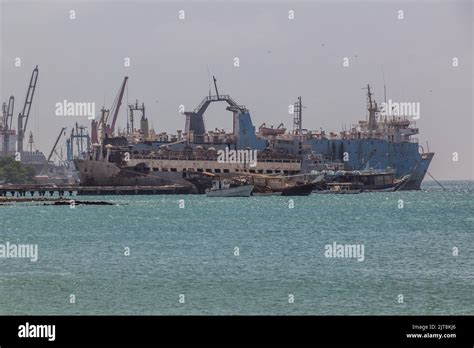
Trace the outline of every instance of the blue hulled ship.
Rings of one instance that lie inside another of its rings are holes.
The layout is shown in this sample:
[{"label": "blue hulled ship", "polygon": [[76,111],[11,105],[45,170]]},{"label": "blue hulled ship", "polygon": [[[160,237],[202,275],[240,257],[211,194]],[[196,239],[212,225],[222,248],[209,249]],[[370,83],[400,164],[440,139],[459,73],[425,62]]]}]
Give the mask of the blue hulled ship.
[{"label": "blue hulled ship", "polygon": [[[316,174],[327,170],[357,171],[369,169],[394,171],[396,179],[409,176],[409,180],[402,186],[404,190],[419,190],[434,153],[424,151],[414,136],[418,133],[414,119],[406,115],[388,115],[374,100],[369,86],[367,86],[367,104],[368,116],[366,120],[360,121],[349,129],[337,133],[320,130],[315,131],[304,129],[302,119],[302,101],[300,96],[293,107],[293,131],[288,131],[281,125],[275,128],[262,124],[257,130],[246,107],[237,103],[228,95],[219,95],[216,84],[216,94],[207,96],[193,111],[185,111],[185,130],[175,134],[157,133],[149,129],[144,106],[129,105],[131,118],[137,109],[141,112],[140,127],[135,129],[132,121],[126,132],[114,135],[114,127],[118,110],[111,111],[103,109],[100,121],[92,125],[93,148],[84,158],[75,160],[82,184],[91,185],[143,185],[190,184],[183,179],[185,172],[205,172],[226,176],[248,174],[281,175]],[[221,129],[206,131],[203,114],[212,102],[225,102],[234,119],[231,133]],[[253,165],[237,161],[218,161],[218,153],[224,151],[258,151],[258,161]],[[107,120],[110,113],[115,115],[110,126]]]}]

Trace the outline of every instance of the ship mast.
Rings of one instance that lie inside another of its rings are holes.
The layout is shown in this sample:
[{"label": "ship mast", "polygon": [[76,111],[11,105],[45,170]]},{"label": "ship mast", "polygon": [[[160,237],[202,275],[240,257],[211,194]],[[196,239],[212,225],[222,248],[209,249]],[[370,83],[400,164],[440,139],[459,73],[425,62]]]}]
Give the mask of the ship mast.
[{"label": "ship mast", "polygon": [[372,95],[373,95],[370,89],[370,85],[368,84],[366,90],[367,88],[367,108],[369,112],[368,130],[371,132],[376,130],[377,126],[376,117],[376,113],[378,109],[377,107],[377,103],[376,102],[372,100]]},{"label": "ship mast", "polygon": [[303,109],[302,103],[302,99],[300,95],[297,102],[294,105],[294,110],[293,129],[293,133],[298,135],[302,133],[302,107]]}]

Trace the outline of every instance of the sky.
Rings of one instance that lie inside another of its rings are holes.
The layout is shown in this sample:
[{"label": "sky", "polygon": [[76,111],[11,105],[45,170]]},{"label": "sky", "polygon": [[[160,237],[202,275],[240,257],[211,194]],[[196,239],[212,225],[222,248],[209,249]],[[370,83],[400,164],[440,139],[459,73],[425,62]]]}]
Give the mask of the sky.
[{"label": "sky", "polygon": [[[179,106],[192,111],[209,92],[210,75],[216,76],[220,94],[230,94],[232,98],[249,109],[256,127],[263,123],[277,125],[283,122],[288,129],[292,129],[292,116],[287,111],[300,95],[303,100],[303,128],[337,132],[367,117],[364,86],[371,84],[378,102],[383,102],[385,82],[388,100],[420,103],[420,117],[417,121],[419,144],[436,154],[428,171],[439,180],[474,180],[473,107],[473,2],[468,0],[444,1],[155,1],[36,1],[0,0],[1,21],[0,42],[1,54],[0,99],[5,102],[11,94],[15,96],[15,117],[21,111],[33,67],[39,65],[39,78],[27,131],[33,131],[36,147],[48,155],[61,128],[65,126],[68,134],[75,123],[90,125],[86,117],[55,116],[55,104],[64,100],[75,102],[95,102],[97,110],[104,105],[110,107],[125,75],[129,79],[117,125],[123,129],[126,124],[126,103],[144,102],[151,127],[176,134],[176,129],[184,129],[184,116],[179,113]],[[222,128],[231,131],[233,114],[225,110],[225,104],[215,103],[210,106],[205,116],[206,129]],[[348,58],[349,66],[344,66],[344,58]],[[457,153],[458,161],[453,161],[453,153]],[[131,66],[124,66],[127,56]],[[235,58],[239,58],[239,66],[235,66]]]}]

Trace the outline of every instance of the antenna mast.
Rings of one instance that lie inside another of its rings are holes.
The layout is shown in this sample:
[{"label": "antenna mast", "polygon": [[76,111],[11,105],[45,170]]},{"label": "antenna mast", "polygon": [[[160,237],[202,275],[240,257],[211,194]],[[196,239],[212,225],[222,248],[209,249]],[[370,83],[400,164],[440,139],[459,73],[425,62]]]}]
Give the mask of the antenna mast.
[{"label": "antenna mast", "polygon": [[209,65],[207,65],[207,70],[208,80],[208,84],[209,98],[211,95],[211,83],[210,76]]},{"label": "antenna mast", "polygon": [[218,99],[219,99],[219,95],[217,85],[217,78],[216,80],[215,76],[213,76],[214,84],[216,92],[217,98]]},{"label": "antenna mast", "polygon": [[382,74],[384,86],[384,102],[387,103],[386,90],[386,84],[384,72],[383,65],[382,68]]}]

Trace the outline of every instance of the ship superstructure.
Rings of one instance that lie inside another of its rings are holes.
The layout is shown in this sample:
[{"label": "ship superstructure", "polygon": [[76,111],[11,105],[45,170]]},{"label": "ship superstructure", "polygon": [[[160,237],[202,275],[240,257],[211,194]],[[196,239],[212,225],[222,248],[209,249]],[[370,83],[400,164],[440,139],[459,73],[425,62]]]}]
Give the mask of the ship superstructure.
[{"label": "ship superstructure", "polygon": [[[338,133],[321,130],[313,131],[303,130],[300,123],[292,132],[267,138],[272,150],[292,154],[303,154],[303,161],[302,172],[320,171],[328,169],[337,170],[359,170],[372,168],[379,169],[395,169],[397,179],[410,174],[410,179],[403,189],[419,189],[434,154],[429,152],[425,152],[422,146],[418,144],[418,139],[412,137],[419,132],[415,122],[406,116],[386,116],[381,114],[380,109],[372,96],[370,86],[367,86],[367,100],[368,120],[360,121],[349,130],[344,130]],[[295,113],[301,113],[301,98],[295,104]],[[302,119],[300,115],[295,116],[296,124]]]}]

